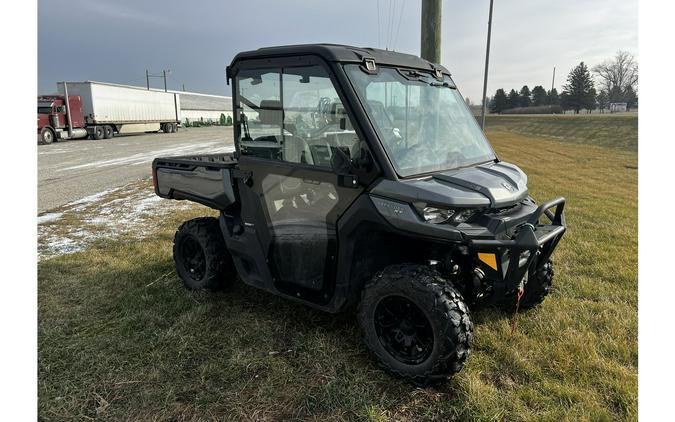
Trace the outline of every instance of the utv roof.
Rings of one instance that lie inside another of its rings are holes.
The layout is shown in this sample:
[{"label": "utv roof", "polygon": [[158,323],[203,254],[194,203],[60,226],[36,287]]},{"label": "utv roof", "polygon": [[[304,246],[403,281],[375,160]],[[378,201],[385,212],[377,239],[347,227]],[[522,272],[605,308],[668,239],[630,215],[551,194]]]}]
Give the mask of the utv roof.
[{"label": "utv roof", "polygon": [[331,62],[354,63],[361,63],[367,58],[373,59],[377,65],[386,65],[428,70],[438,69],[449,74],[448,70],[441,65],[432,63],[414,55],[379,49],[333,44],[302,44],[261,48],[256,50],[242,52],[236,55],[232,61],[231,66],[234,66],[236,62],[245,59],[269,58],[276,57],[304,55],[315,55]]}]

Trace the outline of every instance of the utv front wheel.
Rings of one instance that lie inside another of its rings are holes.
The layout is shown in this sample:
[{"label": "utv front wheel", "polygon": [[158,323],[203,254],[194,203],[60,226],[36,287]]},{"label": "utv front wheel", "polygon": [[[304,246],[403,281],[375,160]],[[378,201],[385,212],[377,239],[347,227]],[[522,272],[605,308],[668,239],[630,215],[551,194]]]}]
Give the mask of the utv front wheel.
[{"label": "utv front wheel", "polygon": [[[518,306],[522,310],[532,309],[541,304],[552,289],[553,276],[554,274],[552,260],[548,260],[536,270],[531,270],[528,276],[528,280],[524,287],[523,295]],[[498,303],[499,307],[507,311],[515,311],[517,303],[517,292],[504,296]]]},{"label": "utv front wheel", "polygon": [[366,344],[385,370],[419,385],[425,385],[446,379],[461,370],[469,354],[473,336],[473,328],[468,309],[459,292],[441,277],[438,272],[426,266],[416,265],[393,265],[377,274],[364,288],[358,314],[359,323],[364,334]]},{"label": "utv front wheel", "polygon": [[220,225],[216,218],[208,217],[203,217],[190,220],[182,224],[176,233],[174,238],[173,253],[176,269],[186,288],[193,290],[218,290],[232,283],[236,277],[235,269],[221,233]]}]

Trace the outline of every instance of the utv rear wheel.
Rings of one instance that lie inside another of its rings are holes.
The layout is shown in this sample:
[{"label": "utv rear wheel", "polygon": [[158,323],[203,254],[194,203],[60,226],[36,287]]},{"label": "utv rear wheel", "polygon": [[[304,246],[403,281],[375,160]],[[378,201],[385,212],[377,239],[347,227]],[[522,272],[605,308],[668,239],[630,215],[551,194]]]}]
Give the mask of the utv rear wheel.
[{"label": "utv rear wheel", "polygon": [[425,385],[446,379],[461,370],[469,354],[473,336],[473,328],[468,309],[460,293],[430,267],[419,265],[408,264],[390,266],[375,276],[364,288],[358,312],[358,319],[367,345],[383,369],[393,374],[404,378],[418,385]]},{"label": "utv rear wheel", "polygon": [[176,269],[186,288],[193,290],[218,290],[231,284],[236,277],[235,269],[221,233],[220,225],[216,218],[208,217],[203,217],[190,220],[182,224],[176,233],[174,238],[173,253]]},{"label": "utv rear wheel", "polygon": [[54,142],[55,138],[54,133],[51,129],[47,128],[43,128],[41,131],[40,136],[40,144],[50,144]]}]

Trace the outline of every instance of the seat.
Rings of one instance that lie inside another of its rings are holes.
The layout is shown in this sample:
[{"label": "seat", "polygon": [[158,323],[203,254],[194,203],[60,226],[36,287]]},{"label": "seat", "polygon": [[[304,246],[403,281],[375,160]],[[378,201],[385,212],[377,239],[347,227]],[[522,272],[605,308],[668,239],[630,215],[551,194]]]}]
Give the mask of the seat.
[{"label": "seat", "polygon": [[[264,137],[268,140],[273,136],[277,139],[282,148],[282,160],[289,162],[310,164],[314,163],[309,146],[305,140],[299,137],[294,136],[290,133],[285,133],[282,128],[283,135],[269,135]],[[283,110],[281,101],[277,100],[262,100],[258,109],[259,119],[262,124],[275,126],[288,129],[292,131],[293,129],[292,125],[285,125],[283,119]]]}]

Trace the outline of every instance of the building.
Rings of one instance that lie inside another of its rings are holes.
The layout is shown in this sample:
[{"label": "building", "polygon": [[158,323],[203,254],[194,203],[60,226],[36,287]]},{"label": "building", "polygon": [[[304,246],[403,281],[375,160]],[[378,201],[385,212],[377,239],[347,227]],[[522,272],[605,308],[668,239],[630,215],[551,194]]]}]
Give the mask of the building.
[{"label": "building", "polygon": [[619,103],[610,103],[609,109],[610,113],[625,112],[627,111],[627,103],[623,102]]}]

